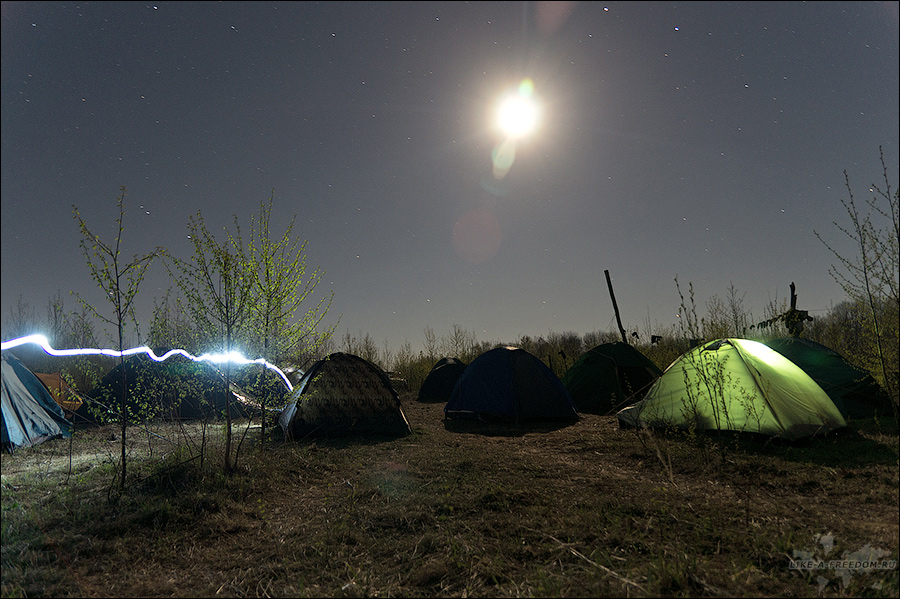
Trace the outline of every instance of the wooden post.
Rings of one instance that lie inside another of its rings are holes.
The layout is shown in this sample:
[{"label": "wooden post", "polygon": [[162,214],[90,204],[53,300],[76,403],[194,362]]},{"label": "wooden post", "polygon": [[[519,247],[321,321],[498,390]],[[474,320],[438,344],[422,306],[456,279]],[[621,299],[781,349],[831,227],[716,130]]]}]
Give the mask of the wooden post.
[{"label": "wooden post", "polygon": [[616,300],[614,294],[610,278],[609,271],[605,270],[604,272],[605,274],[609,290],[613,306],[617,323],[622,339],[625,344],[628,344],[626,333],[622,325]]},{"label": "wooden post", "polygon": [[801,335],[805,327],[804,322],[814,320],[808,315],[808,311],[797,309],[797,298],[795,285],[792,281],[790,285],[791,292],[790,305],[790,309],[785,313],[783,318],[786,325],[791,336],[798,337]]}]

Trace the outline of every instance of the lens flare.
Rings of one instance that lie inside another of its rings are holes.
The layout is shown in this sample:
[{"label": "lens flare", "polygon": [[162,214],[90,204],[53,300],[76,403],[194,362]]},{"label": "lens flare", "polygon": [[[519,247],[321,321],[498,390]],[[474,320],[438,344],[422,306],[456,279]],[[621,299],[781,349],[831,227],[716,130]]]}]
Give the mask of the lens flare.
[{"label": "lens flare", "polygon": [[5,350],[26,344],[33,344],[41,346],[46,353],[53,356],[100,355],[115,357],[123,357],[145,352],[154,361],[161,362],[176,354],[181,355],[195,361],[205,361],[218,364],[231,362],[239,365],[260,364],[278,373],[289,391],[293,388],[290,381],[283,371],[263,358],[249,359],[234,351],[221,354],[204,354],[198,357],[193,355],[182,349],[171,349],[161,356],[157,356],[149,347],[143,346],[120,351],[111,349],[83,348],[57,350],[51,347],[45,335],[34,334],[2,342],[0,349]]},{"label": "lens flare", "polygon": [[504,178],[511,168],[515,160],[515,155],[516,149],[514,140],[508,139],[498,145],[493,149],[492,154],[493,174],[495,178],[499,180]]}]

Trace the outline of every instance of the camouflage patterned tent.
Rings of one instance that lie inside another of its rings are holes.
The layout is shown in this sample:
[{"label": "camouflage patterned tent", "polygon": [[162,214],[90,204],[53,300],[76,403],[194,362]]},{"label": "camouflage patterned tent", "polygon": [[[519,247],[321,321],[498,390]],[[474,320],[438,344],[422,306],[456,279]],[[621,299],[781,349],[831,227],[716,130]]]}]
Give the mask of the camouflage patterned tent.
[{"label": "camouflage patterned tent", "polygon": [[306,372],[291,394],[286,406],[279,416],[279,422],[287,438],[297,440],[309,437],[335,436],[355,434],[386,435],[405,435],[411,432],[398,395],[386,373],[373,364],[355,355],[343,353],[334,353],[317,362]]},{"label": "camouflage patterned tent", "polygon": [[[142,353],[129,357],[110,371],[86,396],[75,414],[79,422],[118,422],[124,384],[127,395],[126,407],[131,420],[158,419],[184,420],[195,419],[217,419],[224,416],[226,406],[225,379],[221,372],[209,362],[196,362],[179,354],[159,363]],[[237,387],[231,380],[231,408],[233,417],[249,417],[259,411],[258,402]],[[156,354],[166,353],[161,348]]]}]

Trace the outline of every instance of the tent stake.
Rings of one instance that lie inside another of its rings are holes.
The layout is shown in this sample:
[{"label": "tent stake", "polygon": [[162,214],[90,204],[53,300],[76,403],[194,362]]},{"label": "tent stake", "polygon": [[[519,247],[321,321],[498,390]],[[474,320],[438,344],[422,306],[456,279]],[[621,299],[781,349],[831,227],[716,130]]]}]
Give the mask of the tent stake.
[{"label": "tent stake", "polygon": [[611,298],[618,326],[622,339],[625,344],[628,344],[626,333],[622,325],[617,304],[610,279],[609,270],[604,271],[606,278]]}]

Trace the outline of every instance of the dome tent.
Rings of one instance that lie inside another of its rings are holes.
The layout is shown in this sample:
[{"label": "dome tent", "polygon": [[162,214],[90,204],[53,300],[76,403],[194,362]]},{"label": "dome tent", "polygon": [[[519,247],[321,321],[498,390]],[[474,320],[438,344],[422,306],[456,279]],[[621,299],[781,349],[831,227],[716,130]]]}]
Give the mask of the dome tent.
[{"label": "dome tent", "polygon": [[558,420],[567,421],[578,421],[578,415],[571,398],[559,378],[538,358],[522,349],[508,346],[495,348],[484,353],[471,362],[460,377],[445,408],[445,416],[450,419],[471,419],[498,422],[512,422],[518,424],[528,421]]},{"label": "dome tent", "polygon": [[754,433],[794,440],[846,426],[846,422],[837,407],[817,383],[791,361],[762,343],[744,339],[720,339],[696,347],[674,361],[653,385],[643,400],[620,411],[617,416],[621,426],[671,427],[702,430],[725,430]]},{"label": "dome tent", "polygon": [[375,365],[360,357],[345,353],[333,353],[313,365],[294,388],[278,420],[288,439],[359,434],[407,435],[411,432],[398,395],[387,374]]},{"label": "dome tent", "polygon": [[892,415],[893,412],[888,395],[882,390],[870,373],[852,365],[838,353],[825,345],[801,337],[785,337],[762,342],[786,357],[806,372],[824,390],[847,419]]},{"label": "dome tent", "polygon": [[2,430],[0,438],[3,448],[12,451],[17,448],[34,446],[55,437],[70,437],[72,424],[65,419],[62,408],[58,405],[42,382],[20,361],[14,355],[4,353],[0,365],[0,402],[2,406]]},{"label": "dome tent", "polygon": [[83,403],[83,399],[79,395],[66,381],[60,372],[50,373],[46,373],[34,372],[35,376],[39,379],[50,392],[56,403],[62,407],[65,413],[69,413],[76,412]]},{"label": "dome tent", "polygon": [[580,413],[606,414],[616,409],[620,409],[641,399],[655,380],[662,375],[662,371],[648,358],[638,350],[629,344],[620,341],[598,345],[581,355],[566,372],[561,379]]},{"label": "dome tent", "polygon": [[444,357],[434,365],[420,387],[418,395],[418,402],[447,402],[450,398],[457,381],[464,371],[467,365],[459,359],[451,357]]},{"label": "dome tent", "polygon": [[[162,361],[156,361],[146,354],[141,353],[129,357],[112,368],[86,396],[84,402],[74,414],[80,421],[93,422],[118,421],[123,392],[123,377],[126,396],[126,408],[131,419],[158,418],[181,420],[219,418],[223,416],[226,408],[225,377],[214,365],[204,361],[195,361],[179,354]],[[259,409],[255,403],[230,380],[230,407],[233,417],[248,417]]]}]

